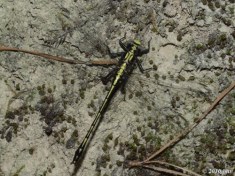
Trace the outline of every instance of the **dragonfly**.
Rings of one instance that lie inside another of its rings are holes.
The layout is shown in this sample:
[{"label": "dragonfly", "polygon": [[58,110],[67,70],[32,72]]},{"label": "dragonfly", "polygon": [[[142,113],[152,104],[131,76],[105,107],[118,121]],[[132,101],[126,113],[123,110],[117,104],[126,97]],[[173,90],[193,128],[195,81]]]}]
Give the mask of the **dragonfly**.
[{"label": "dragonfly", "polygon": [[[195,81],[192,83],[193,78],[192,77],[187,82],[183,78],[178,76],[176,81],[174,77],[168,76],[170,80],[171,84],[168,85],[163,83],[166,78],[163,76],[159,77],[156,73],[156,68],[145,74],[145,79],[139,81],[139,86],[135,85],[127,79],[135,74],[134,71],[135,67],[139,67],[139,69],[143,74],[144,70],[140,62],[137,57],[148,53],[150,49],[150,40],[147,49],[139,49],[141,43],[137,39],[128,44],[123,43],[124,36],[123,38],[119,40],[119,44],[124,51],[117,53],[110,53],[110,57],[120,57],[118,66],[101,79],[104,85],[112,80],[111,87],[106,96],[92,124],[85,137],[80,144],[80,145],[75,153],[72,163],[74,164],[78,162],[88,146],[91,139],[110,103],[117,90],[121,88],[121,92],[125,93],[125,87],[129,83],[133,84],[132,88],[136,89],[136,94],[137,99],[131,98],[131,93],[128,102],[139,102],[140,106],[133,114],[136,118],[137,125],[142,114],[142,116],[146,122],[143,130],[142,124],[137,126],[132,126],[130,127],[137,135],[140,131],[147,143],[153,144],[160,143],[161,139],[155,136],[153,131],[158,130],[167,134],[171,133],[173,128],[166,127],[164,124],[160,128],[159,124],[167,121],[170,126],[178,125],[178,128],[183,128],[181,121],[187,124],[188,120],[183,117],[182,107],[186,107],[186,110],[195,111],[199,106],[195,100],[201,99],[199,103],[209,99],[210,91],[206,86],[197,87],[198,85]],[[137,146],[140,145],[135,134],[132,138],[136,143]],[[131,143],[124,143],[129,148],[126,150],[131,151]],[[122,65],[124,64],[129,64],[132,63],[128,69]],[[149,97],[145,95],[142,97],[142,92],[150,95]],[[144,115],[142,112],[138,115],[137,111],[141,112],[143,109]],[[129,63],[124,59],[130,59]],[[183,93],[187,95],[187,97],[183,97]],[[152,87],[147,85],[152,83]],[[160,100],[161,104],[156,103]],[[133,157],[133,150],[132,155],[128,157]],[[191,81],[191,86],[188,85]],[[145,131],[151,131],[149,132],[143,132]],[[160,88],[162,85],[163,89]],[[178,118],[174,117],[178,116]]]},{"label": "dragonfly", "polygon": [[[138,75],[134,69],[131,75],[131,79],[121,84],[117,84],[119,89],[123,92],[122,85],[128,89],[132,89],[132,91],[127,91],[126,94],[129,94],[128,99],[119,103],[107,101],[111,108],[106,114],[108,117],[103,119],[103,123],[100,124],[100,130],[95,132],[97,139],[92,140],[93,144],[98,140],[101,144],[100,131],[106,131],[105,135],[112,130],[115,139],[119,139],[118,154],[122,155],[126,159],[136,159],[148,154],[152,148],[157,147],[167,138],[171,138],[177,130],[182,129],[191,120],[192,115],[200,113],[204,106],[211,101],[211,97],[214,97],[217,90],[213,90],[212,84],[212,80],[208,78],[206,73],[196,71],[191,68],[185,68],[182,65],[181,69],[174,69],[178,63],[183,61],[187,62],[189,59],[185,58],[169,57],[162,58],[158,54],[157,43],[158,39],[155,34],[152,43],[152,51],[147,55],[147,61],[143,60],[142,64],[149,65],[157,64],[159,68],[156,68],[147,73]],[[74,104],[70,101],[67,106],[76,109],[79,113],[73,114],[80,126],[75,128],[80,132],[79,140],[83,134],[84,128],[89,128],[90,124],[83,126],[87,121],[86,117],[77,115],[82,113],[82,100],[78,100],[80,104]],[[75,78],[75,82],[83,82],[80,75],[85,67],[79,68],[75,66],[73,73],[78,76]],[[119,69],[112,71],[102,81],[105,85],[114,78]],[[47,64],[45,73],[45,79],[51,76],[46,74],[53,71],[51,67],[56,70],[52,64]],[[81,85],[78,84],[75,86],[62,83],[64,84],[60,87],[66,87],[66,91],[71,91]],[[90,90],[87,88],[87,94],[95,89],[95,92],[102,91],[96,87],[92,89],[93,83],[91,83]],[[87,75],[97,71],[94,67],[86,69]],[[70,96],[67,100],[71,100],[71,95],[66,92],[61,99],[66,99],[66,96]],[[101,92],[97,96],[103,100],[106,94]],[[28,77],[24,75],[14,75],[23,80]],[[81,142],[83,153],[89,142],[85,144]],[[81,155],[78,151],[73,163],[75,163]],[[63,43],[67,34],[66,32],[61,39],[60,43]],[[191,65],[195,64],[197,60],[192,56]],[[86,38],[92,38],[92,35],[87,35],[84,31],[86,43]],[[103,48],[98,45],[95,49],[103,51]],[[110,124],[116,124],[116,128],[109,128]],[[170,48],[171,45],[164,45],[160,48]],[[73,98],[81,91],[76,89]],[[1,69],[7,68],[7,64],[3,63]],[[97,147],[98,145],[94,145],[97,150],[97,155],[101,155]],[[36,73],[37,69],[35,65],[31,65]],[[123,152],[123,149],[131,153],[130,155]],[[101,73],[103,73],[103,68],[98,68]],[[169,54],[168,50],[164,50],[166,54]],[[68,68],[65,65],[63,72]],[[74,150],[70,157],[73,158]],[[16,86],[16,89],[20,89],[21,87]],[[119,98],[118,95],[113,101]],[[170,61],[173,66],[169,66]],[[103,116],[99,116],[99,121]],[[116,95],[119,93],[114,90]],[[110,100],[114,98],[111,95]],[[109,109],[106,106],[104,110]],[[92,136],[93,132],[91,132],[90,137]],[[184,73],[187,76],[183,77]],[[56,105],[54,109],[58,108]],[[76,71],[82,71],[77,73]],[[94,127],[94,132],[96,127]],[[109,143],[108,145],[113,145]]]},{"label": "dragonfly", "polygon": [[120,88],[123,93],[125,92],[125,85],[130,75],[133,71],[136,66],[138,66],[141,72],[143,73],[144,71],[138,58],[137,57],[148,53],[150,48],[150,40],[148,43],[148,48],[143,50],[142,50],[138,47],[142,44],[139,40],[135,39],[132,44],[127,45],[127,46],[123,43],[123,39],[125,39],[126,35],[121,39],[120,38],[119,43],[120,47],[124,50],[124,52],[114,53],[110,53],[110,54],[112,58],[116,57],[120,57],[119,63],[118,67],[112,70],[107,76],[102,79],[102,82],[105,84],[112,79],[113,79],[111,87],[106,96],[98,112],[97,113],[93,122],[85,137],[81,143],[79,147],[75,153],[72,163],[76,163],[84,152],[85,147],[89,144],[89,140],[92,136],[97,128],[99,123],[105,112],[110,102],[116,91]]}]

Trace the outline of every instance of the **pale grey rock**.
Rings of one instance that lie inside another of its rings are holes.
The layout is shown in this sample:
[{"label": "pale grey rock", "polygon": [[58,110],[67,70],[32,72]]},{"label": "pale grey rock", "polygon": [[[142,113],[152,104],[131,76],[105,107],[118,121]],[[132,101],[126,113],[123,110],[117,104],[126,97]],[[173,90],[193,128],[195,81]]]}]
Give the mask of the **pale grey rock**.
[{"label": "pale grey rock", "polygon": [[204,20],[200,20],[198,21],[197,22],[197,26],[202,27],[204,26],[205,22]]},{"label": "pale grey rock", "polygon": [[[235,65],[233,60],[234,52],[234,23],[226,25],[219,17],[234,20],[234,15],[229,12],[229,8],[233,5],[228,1],[220,3],[227,5],[222,15],[221,9],[213,11],[198,1],[165,1],[167,6],[163,7],[163,2],[151,1],[147,3],[139,0],[121,1],[95,0],[91,1],[57,0],[47,1],[24,0],[20,1],[0,1],[0,8],[1,23],[0,28],[0,44],[8,46],[38,51],[84,61],[104,59],[108,59],[107,44],[113,52],[121,51],[117,41],[127,33],[127,40],[141,37],[144,48],[151,37],[150,53],[139,58],[145,68],[153,68],[158,65],[158,70],[151,69],[142,75],[137,68],[128,81],[126,87],[126,98],[119,92],[115,95],[92,140],[79,170],[74,174],[74,166],[70,164],[77,147],[82,140],[90,126],[98,109],[105,97],[110,84],[104,87],[99,80],[99,75],[107,75],[111,68],[80,65],[72,65],[49,61],[36,56],[20,53],[0,52],[0,162],[0,175],[13,175],[22,168],[18,174],[27,176],[47,174],[51,176],[84,175],[96,175],[97,161],[104,153],[104,140],[108,146],[107,153],[109,157],[107,162],[104,157],[99,168],[101,175],[157,175],[149,170],[129,169],[117,165],[117,161],[125,162],[129,155],[131,147],[135,146],[134,139],[137,135],[139,146],[137,145],[138,152],[133,156],[138,158],[141,152],[141,146],[144,146],[144,153],[151,153],[147,150],[161,141],[161,146],[190,124],[194,122],[198,115],[202,114],[221,91],[225,89],[235,78],[233,69]],[[198,163],[202,160],[213,168],[210,161],[217,159],[218,155],[223,163],[229,168],[233,164],[216,146],[208,147],[209,143],[201,142],[201,139],[210,139],[210,135],[215,135],[211,144],[218,142],[222,139],[231,143],[233,126],[226,114],[232,104],[233,98],[230,93],[196,129],[170,150],[170,161],[176,161],[175,165],[182,163],[190,169],[202,175],[208,174],[206,169],[199,169]],[[58,44],[56,36],[62,40],[66,33],[65,43],[57,47],[44,47],[44,40],[51,40]],[[4,118],[8,109],[16,113],[13,118]],[[76,130],[78,135],[75,141],[70,135]],[[113,133],[113,139],[107,142],[106,136]],[[178,41],[177,36],[180,32],[182,40]],[[46,98],[54,97],[53,103]],[[198,13],[203,11],[204,15],[199,17]],[[67,35],[65,29],[72,29]],[[174,24],[173,30],[167,30]],[[150,14],[154,9],[155,15]],[[151,28],[154,23],[156,29]]]}]

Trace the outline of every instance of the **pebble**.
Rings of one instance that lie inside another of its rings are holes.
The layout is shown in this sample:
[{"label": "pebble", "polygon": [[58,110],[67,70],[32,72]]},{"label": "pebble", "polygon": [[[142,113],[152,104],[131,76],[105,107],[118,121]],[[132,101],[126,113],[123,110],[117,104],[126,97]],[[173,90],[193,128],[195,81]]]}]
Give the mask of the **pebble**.
[{"label": "pebble", "polygon": [[188,22],[191,26],[192,25],[195,23],[195,20],[192,18],[188,18]]},{"label": "pebble", "polygon": [[66,143],[66,148],[69,149],[74,147],[75,145],[75,139],[71,137],[72,138],[68,139],[68,141]]},{"label": "pebble", "polygon": [[205,23],[204,20],[200,20],[197,22],[197,26],[202,27],[203,27]]}]

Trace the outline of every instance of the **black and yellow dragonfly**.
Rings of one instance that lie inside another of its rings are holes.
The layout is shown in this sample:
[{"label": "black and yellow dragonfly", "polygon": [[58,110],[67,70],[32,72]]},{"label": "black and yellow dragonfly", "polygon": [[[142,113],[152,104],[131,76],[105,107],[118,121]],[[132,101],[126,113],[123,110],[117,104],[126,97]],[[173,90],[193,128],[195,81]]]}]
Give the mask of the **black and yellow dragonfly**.
[{"label": "black and yellow dragonfly", "polygon": [[80,145],[76,151],[72,162],[73,164],[79,161],[79,160],[84,153],[84,151],[88,145],[90,140],[94,134],[110,102],[116,91],[120,88],[122,93],[125,93],[125,85],[129,77],[137,65],[138,67],[143,74],[144,70],[142,66],[138,57],[148,53],[150,48],[150,41],[152,40],[149,40],[147,49],[144,49],[140,48],[141,42],[140,40],[136,39],[131,43],[127,44],[127,45],[123,43],[123,41],[126,37],[126,33],[125,36],[119,40],[119,44],[122,49],[124,50],[123,52],[115,53],[111,53],[109,49],[109,53],[112,58],[119,57],[120,57],[119,63],[117,67],[112,70],[108,75],[102,78],[102,80],[103,84],[107,84],[111,79],[113,79],[111,87],[108,92],[106,96],[89,129],[85,137]]}]

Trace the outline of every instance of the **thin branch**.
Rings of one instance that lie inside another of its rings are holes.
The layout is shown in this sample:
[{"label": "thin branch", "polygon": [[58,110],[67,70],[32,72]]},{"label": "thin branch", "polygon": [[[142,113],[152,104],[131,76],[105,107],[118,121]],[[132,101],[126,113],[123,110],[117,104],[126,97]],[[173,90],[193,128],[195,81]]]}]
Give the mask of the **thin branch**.
[{"label": "thin branch", "polygon": [[9,47],[4,46],[0,45],[0,51],[20,52],[26,53],[38,56],[43,57],[50,60],[62,62],[70,64],[77,64],[94,65],[102,65],[100,66],[109,65],[116,65],[118,64],[117,60],[110,59],[108,60],[93,60],[85,62],[86,61],[75,60],[67,59],[63,57],[57,56],[55,56],[51,55],[36,51],[30,51],[28,50],[15,48]]},{"label": "thin branch", "polygon": [[159,172],[162,172],[175,175],[178,176],[189,176],[189,175],[176,171],[172,170],[159,167],[143,165],[142,167],[145,168]]},{"label": "thin branch", "polygon": [[200,175],[194,172],[172,164],[166,162],[158,161],[149,161],[154,158],[164,151],[170,147],[174,145],[178,142],[190,132],[207,116],[216,106],[227,94],[235,88],[235,82],[232,82],[230,86],[223,91],[223,92],[219,94],[215,100],[211,105],[203,114],[203,115],[198,118],[193,124],[188,127],[182,132],[173,139],[165,144],[165,145],[158,150],[145,160],[143,161],[130,161],[128,164],[129,167],[142,167],[150,169],[159,172],[163,172],[177,175],[188,176],[184,174],[179,172],[166,169],[159,167],[151,167],[146,165],[151,164],[162,164],[167,166],[171,166],[181,170],[195,176],[200,176]]},{"label": "thin branch", "polygon": [[157,156],[164,151],[178,142],[190,132],[209,114],[222,99],[235,87],[235,82],[233,82],[233,83],[221,93],[220,93],[216,99],[211,105],[203,114],[203,115],[198,118],[195,122],[195,123],[186,128],[183,132],[178,135],[167,143],[157,151],[145,160],[143,161],[145,162],[149,161]]},{"label": "thin branch", "polygon": [[181,170],[195,176],[202,176],[192,171],[181,167],[170,163],[156,160],[155,160],[153,161],[144,162],[144,164],[158,164],[168,166],[170,166]]}]

